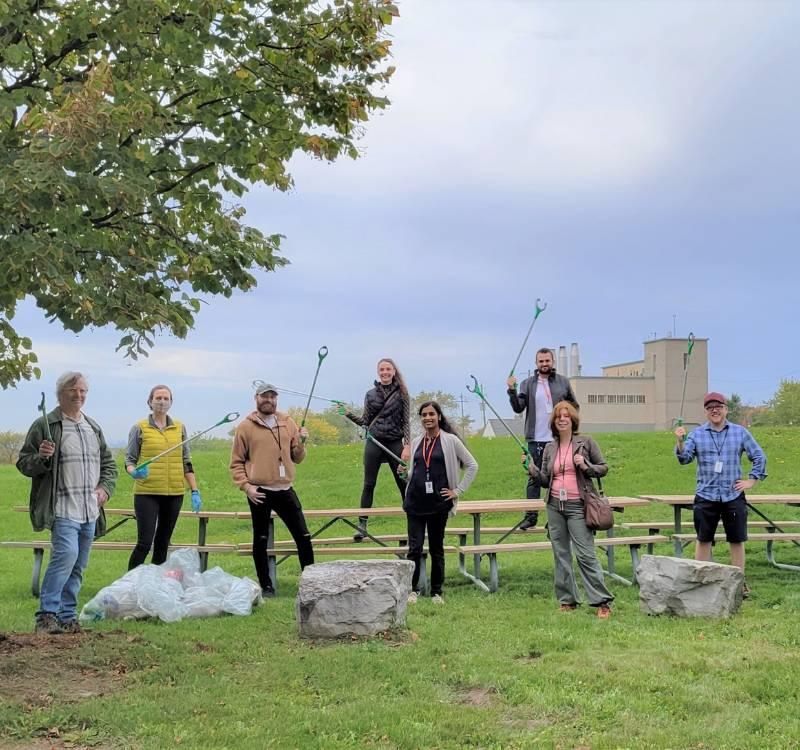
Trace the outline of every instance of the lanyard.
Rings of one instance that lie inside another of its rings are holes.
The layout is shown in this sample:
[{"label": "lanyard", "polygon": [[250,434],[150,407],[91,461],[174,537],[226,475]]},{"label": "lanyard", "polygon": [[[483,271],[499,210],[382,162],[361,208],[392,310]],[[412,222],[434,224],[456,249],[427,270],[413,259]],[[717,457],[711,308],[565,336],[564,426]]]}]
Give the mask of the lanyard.
[{"label": "lanyard", "polygon": [[[426,468],[426,478],[428,481],[430,477],[429,472],[432,455],[436,443],[439,439],[438,433],[430,442],[427,436],[424,437],[422,447],[422,455]],[[426,453],[426,446],[430,446]]]},{"label": "lanyard", "polygon": [[571,454],[572,446],[572,440],[570,440],[569,446],[562,456],[560,445],[557,448],[557,460],[561,460],[561,470],[562,482],[565,475],[566,457]]},{"label": "lanyard", "polygon": [[728,427],[726,426],[723,431],[725,432],[721,445],[718,444],[716,439],[714,435],[714,430],[710,430],[710,436],[713,443],[717,451],[718,458],[721,458],[722,452],[729,433]]},{"label": "lanyard", "polygon": [[278,457],[279,463],[282,463],[282,450],[280,434],[280,426],[276,417],[276,422],[277,436],[276,434],[272,427],[271,427],[263,420],[259,416],[259,421],[267,428],[275,441],[278,445],[279,453]]},{"label": "lanyard", "polygon": [[548,379],[546,377],[544,380],[539,377],[539,384],[542,388],[546,404],[552,408],[552,397]]}]

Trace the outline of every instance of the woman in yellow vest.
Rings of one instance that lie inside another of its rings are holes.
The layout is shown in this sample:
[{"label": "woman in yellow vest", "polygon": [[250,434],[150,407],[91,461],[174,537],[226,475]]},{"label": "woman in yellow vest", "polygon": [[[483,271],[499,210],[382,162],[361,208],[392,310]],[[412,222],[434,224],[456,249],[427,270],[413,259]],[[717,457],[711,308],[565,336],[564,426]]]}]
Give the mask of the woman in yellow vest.
[{"label": "woman in yellow vest", "polygon": [[130,430],[126,457],[126,470],[134,480],[134,506],[137,523],[137,542],[129,561],[129,570],[143,563],[153,546],[152,564],[160,564],[166,560],[171,537],[181,508],[186,484],[190,487],[192,494],[192,509],[196,512],[200,511],[201,501],[187,443],[147,466],[137,469],[137,465],[187,440],[185,425],[166,415],[172,404],[172,392],[165,384],[152,387],[147,402],[152,414],[134,425]]}]

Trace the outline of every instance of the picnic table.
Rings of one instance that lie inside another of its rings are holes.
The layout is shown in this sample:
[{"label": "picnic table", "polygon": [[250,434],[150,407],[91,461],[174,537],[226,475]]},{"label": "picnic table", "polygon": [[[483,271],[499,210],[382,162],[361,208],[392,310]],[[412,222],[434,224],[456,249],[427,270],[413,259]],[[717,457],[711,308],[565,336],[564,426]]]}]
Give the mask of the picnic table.
[{"label": "picnic table", "polygon": [[[676,556],[682,556],[684,541],[678,536],[682,534],[682,511],[692,509],[694,501],[694,495],[674,495],[644,494],[639,496],[647,500],[672,506],[674,517],[674,547]],[[746,497],[747,503],[751,505],[779,505],[800,507],[800,494],[754,494]],[[755,511],[767,521],[771,521],[765,514]],[[780,522],[775,522],[776,526],[780,526]]]}]

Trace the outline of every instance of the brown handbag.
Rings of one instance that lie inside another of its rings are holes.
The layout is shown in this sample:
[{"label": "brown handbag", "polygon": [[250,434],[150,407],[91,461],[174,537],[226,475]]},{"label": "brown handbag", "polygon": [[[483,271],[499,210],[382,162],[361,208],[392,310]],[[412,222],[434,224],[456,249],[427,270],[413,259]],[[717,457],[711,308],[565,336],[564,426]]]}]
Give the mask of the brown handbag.
[{"label": "brown handbag", "polygon": [[614,525],[613,512],[608,500],[603,491],[602,487],[602,483],[598,477],[599,490],[595,490],[594,484],[589,480],[584,499],[584,503],[585,521],[588,528],[594,531],[611,529]]}]

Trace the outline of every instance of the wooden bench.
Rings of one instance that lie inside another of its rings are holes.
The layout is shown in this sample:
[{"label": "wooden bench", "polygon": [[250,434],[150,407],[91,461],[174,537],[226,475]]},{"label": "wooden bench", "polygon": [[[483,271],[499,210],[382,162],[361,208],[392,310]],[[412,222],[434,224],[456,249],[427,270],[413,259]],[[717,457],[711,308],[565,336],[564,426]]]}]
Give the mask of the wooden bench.
[{"label": "wooden bench", "polygon": [[[533,541],[529,542],[517,542],[506,544],[464,545],[457,548],[462,561],[466,555],[486,555],[489,559],[489,583],[488,590],[493,593],[499,589],[499,580],[497,560],[497,553],[538,551],[551,550],[551,543],[547,541]],[[648,550],[652,550],[654,544],[669,541],[669,537],[658,535],[632,537],[595,537],[595,546],[604,549],[608,555],[609,551],[615,547],[622,546],[628,546],[630,551],[633,570],[633,582],[625,579],[618,575],[612,570],[607,571],[611,576],[629,586],[634,582],[639,561],[639,550],[644,545],[648,545]]]},{"label": "wooden bench", "polygon": [[[51,549],[51,542],[46,540],[40,541],[6,541],[0,542],[0,547],[9,548],[15,548],[32,549],[34,556],[31,584],[31,592],[34,597],[38,597],[40,593],[40,583],[44,552]],[[191,544],[174,544],[169,547],[170,551],[181,548],[188,548],[197,550],[201,555],[205,554],[207,556],[209,552],[235,552],[238,546],[234,544],[220,543],[203,545]],[[95,541],[92,545],[92,550],[114,550],[133,551],[135,543],[100,541]]]},{"label": "wooden bench", "polygon": [[[797,546],[800,546],[800,532],[790,533],[783,533],[775,531],[773,532],[748,534],[748,539],[746,543],[766,543],[766,554],[768,562],[774,567],[781,569],[800,571],[800,566],[796,565],[776,562],[773,545],[777,542],[784,542],[793,543]],[[681,543],[681,548],[696,541],[696,534],[675,534],[671,537],[677,540]],[[724,532],[720,541],[724,541]]]},{"label": "wooden bench", "polygon": [[[620,528],[628,530],[642,530],[647,529],[650,534],[673,531],[674,527],[674,521],[664,521],[640,522],[621,523]],[[777,520],[772,522],[762,521],[748,521],[748,527],[755,528],[775,529],[778,528],[795,528],[800,527],[800,520]]]}]

